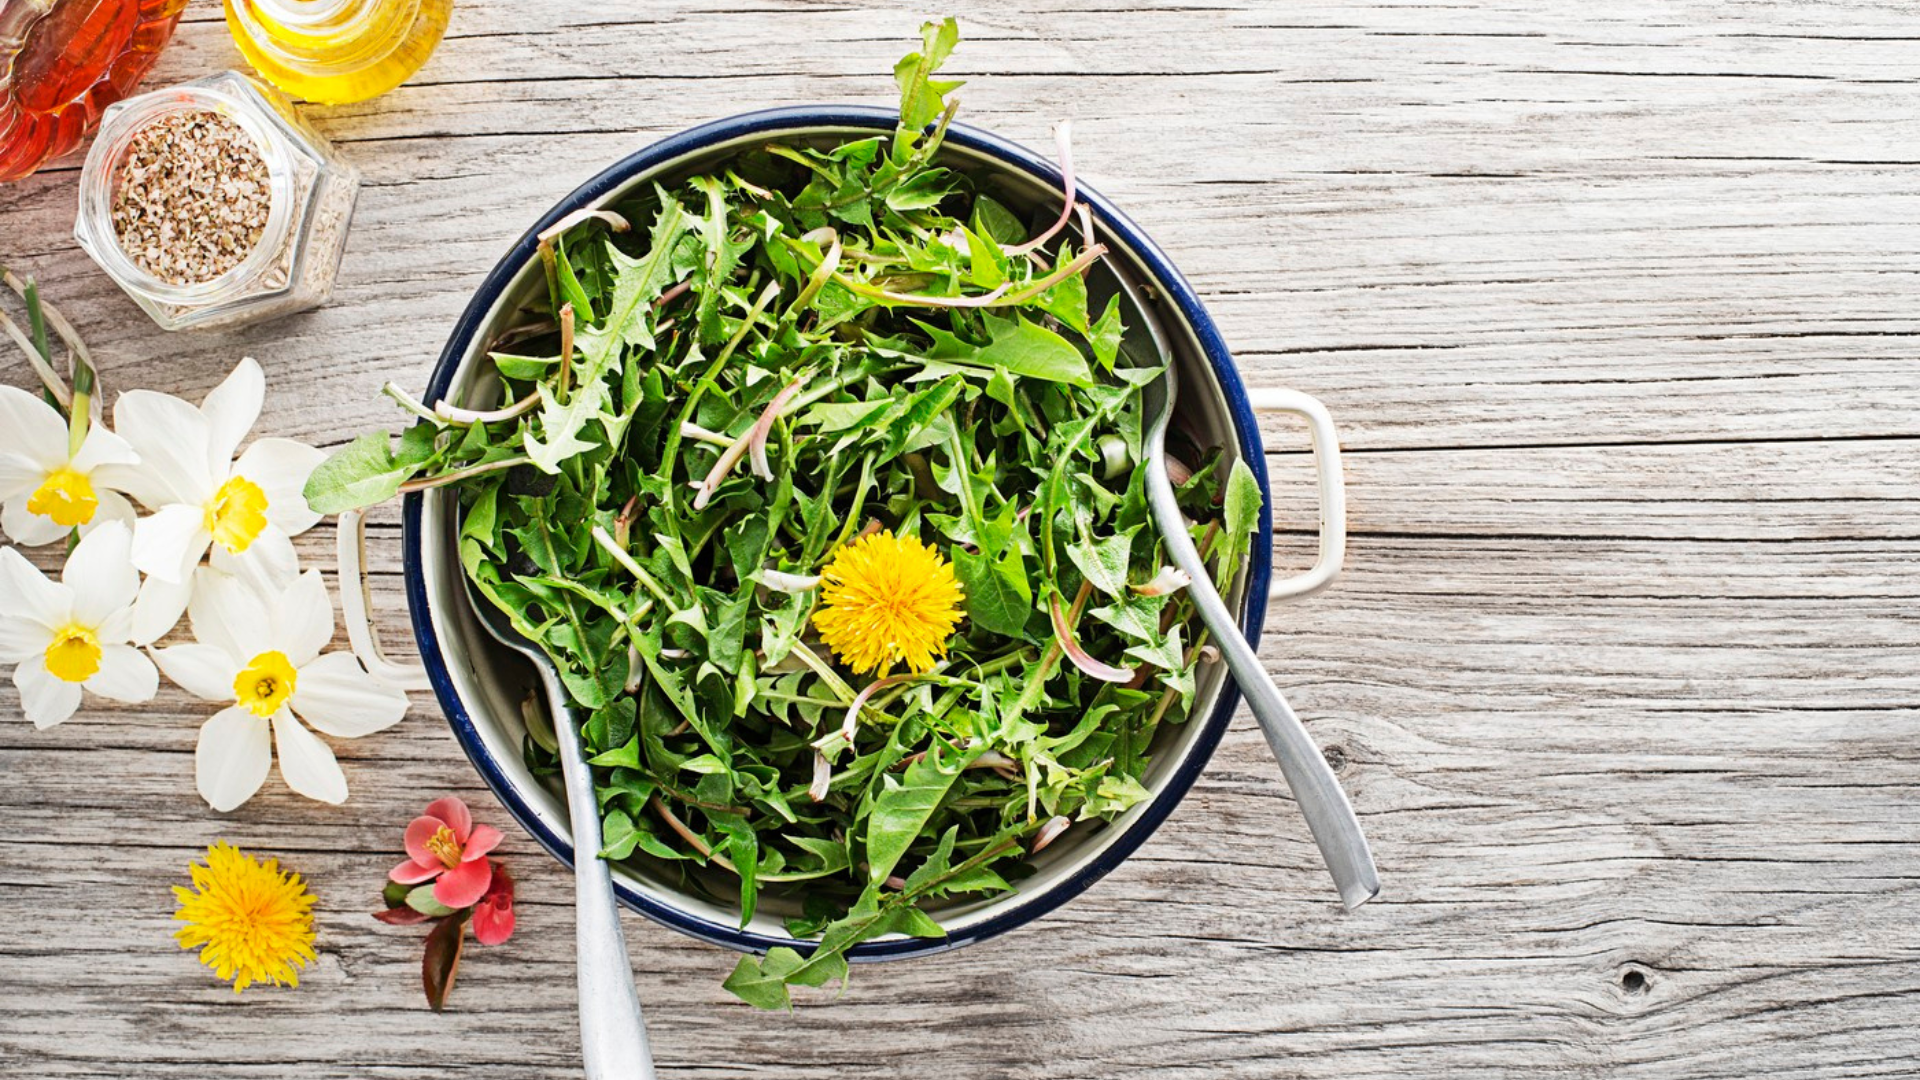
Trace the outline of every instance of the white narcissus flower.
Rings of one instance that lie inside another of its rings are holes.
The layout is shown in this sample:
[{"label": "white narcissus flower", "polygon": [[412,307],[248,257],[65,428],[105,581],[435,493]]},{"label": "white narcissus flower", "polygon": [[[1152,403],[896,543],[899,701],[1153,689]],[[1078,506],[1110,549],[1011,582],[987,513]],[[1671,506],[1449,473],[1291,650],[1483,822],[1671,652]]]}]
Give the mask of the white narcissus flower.
[{"label": "white narcissus flower", "polygon": [[190,620],[197,643],[155,650],[154,657],[168,678],[199,698],[228,704],[203,724],[196,752],[197,790],[216,811],[229,811],[248,800],[265,781],[276,746],[282,775],[294,792],[335,805],[347,797],[347,783],[331,749],[301,723],[338,738],[357,738],[397,724],[409,707],[405,693],[376,681],[349,652],[321,653],[334,631],[333,607],[319,571],[310,569],[283,591],[264,593],[242,579],[215,571],[204,573],[193,593]]},{"label": "white narcissus flower", "polygon": [[86,528],[105,520],[134,521],[133,508],[121,494],[107,487],[104,465],[126,467],[138,464],[139,456],[123,438],[98,424],[90,425],[77,451],[70,444],[68,420],[44,399],[16,387],[0,385],[0,526],[10,538],[20,545],[39,546],[66,537],[75,527]]},{"label": "white narcissus flower", "polygon": [[138,590],[138,577],[129,559],[131,533],[123,522],[111,521],[91,530],[69,554],[59,583],[47,579],[14,548],[0,549],[0,660],[17,664],[13,676],[26,718],[44,730],[73,716],[85,691],[122,702],[137,703],[153,699],[158,679],[152,662],[129,643],[131,608]]},{"label": "white narcissus flower", "polygon": [[140,465],[105,468],[106,479],[155,512],[135,526],[133,564],[149,577],[135,611],[134,640],[145,645],[172,628],[191,599],[191,578],[210,549],[213,568],[241,576],[264,591],[281,588],[298,576],[298,565],[290,537],[310,529],[321,517],[308,507],[302,489],[324,453],[286,438],[258,438],[235,460],[238,447],[259,416],[264,394],[264,376],[257,362],[248,357],[197,408],[176,397],[139,389],[121,394],[114,406],[115,430],[140,457]]}]

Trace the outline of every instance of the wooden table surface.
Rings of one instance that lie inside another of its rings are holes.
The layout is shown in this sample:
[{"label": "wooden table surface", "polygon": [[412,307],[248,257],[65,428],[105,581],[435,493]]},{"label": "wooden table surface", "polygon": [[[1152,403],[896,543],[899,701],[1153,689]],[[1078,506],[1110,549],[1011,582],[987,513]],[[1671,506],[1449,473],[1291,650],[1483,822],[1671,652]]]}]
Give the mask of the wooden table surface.
[{"label": "wooden table surface", "polygon": [[[1920,13],[1910,3],[1494,1],[1446,6],[1341,0],[996,0],[963,4],[963,118],[1037,147],[1071,117],[1081,170],[1172,252],[1213,311],[1252,385],[1288,384],[1323,397],[1343,426],[1353,530],[1347,573],[1330,592],[1272,615],[1262,651],[1351,790],[1386,883],[1378,902],[1343,916],[1258,732],[1243,712],[1192,795],[1135,858],[1062,911],[1004,937],[934,959],[860,969],[846,995],[811,994],[794,1014],[756,1014],[719,989],[734,957],[629,916],[627,928],[662,1076],[821,1078],[1615,1077],[1840,1078],[1920,1073],[1920,364]],[[277,778],[239,813],[216,816],[194,794],[191,751],[207,707],[177,690],[35,733],[6,684],[0,700],[0,1075],[7,1077],[576,1077],[570,879],[506,821],[423,694],[400,727],[338,746],[353,792],[338,809],[292,797]],[[39,277],[88,334],[110,386],[202,395],[244,354],[270,374],[263,429],[330,447],[397,418],[375,391],[389,377],[416,388],[473,286],[518,233],[552,202],[616,157],[693,123],[770,104],[893,101],[889,72],[924,13],[900,5],[462,0],[444,45],[414,82],[374,102],[306,111],[366,176],[336,295],[325,309],[241,332],[164,335],[74,247],[75,164],[0,189],[0,261]],[[427,798],[450,791],[511,832],[502,852],[520,882],[520,933],[505,948],[470,950],[448,1015],[426,1013],[416,978],[421,935],[367,918],[405,822]],[[296,990],[227,991],[170,942],[171,885],[216,837],[282,857],[319,895],[319,959]],[[1270,426],[1283,567],[1311,557],[1310,473],[1300,431]],[[150,86],[238,64],[215,4],[195,0]],[[382,625],[404,640],[393,518],[374,529]],[[310,564],[332,566],[326,525],[301,541]]]}]

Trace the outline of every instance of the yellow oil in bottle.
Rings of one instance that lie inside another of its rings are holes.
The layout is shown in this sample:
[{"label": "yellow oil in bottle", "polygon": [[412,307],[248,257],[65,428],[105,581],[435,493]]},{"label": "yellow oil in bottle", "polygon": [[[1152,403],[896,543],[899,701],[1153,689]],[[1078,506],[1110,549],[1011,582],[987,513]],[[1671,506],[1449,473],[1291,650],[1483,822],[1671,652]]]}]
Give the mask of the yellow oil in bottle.
[{"label": "yellow oil in bottle", "polygon": [[224,0],[228,26],[241,52],[258,73],[285,92],[317,103],[359,102],[391,90],[413,75],[437,46],[449,22],[452,0]]}]

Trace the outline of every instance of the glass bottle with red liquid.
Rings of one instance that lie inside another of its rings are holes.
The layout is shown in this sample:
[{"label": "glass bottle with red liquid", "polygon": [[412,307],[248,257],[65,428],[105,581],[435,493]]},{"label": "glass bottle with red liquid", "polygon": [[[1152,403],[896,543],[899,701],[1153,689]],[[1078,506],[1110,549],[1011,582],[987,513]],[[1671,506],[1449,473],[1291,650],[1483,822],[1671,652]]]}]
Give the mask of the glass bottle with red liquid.
[{"label": "glass bottle with red liquid", "polygon": [[131,93],[170,39],[187,0],[0,0],[0,182],[16,180],[74,148],[95,126],[103,109]]}]

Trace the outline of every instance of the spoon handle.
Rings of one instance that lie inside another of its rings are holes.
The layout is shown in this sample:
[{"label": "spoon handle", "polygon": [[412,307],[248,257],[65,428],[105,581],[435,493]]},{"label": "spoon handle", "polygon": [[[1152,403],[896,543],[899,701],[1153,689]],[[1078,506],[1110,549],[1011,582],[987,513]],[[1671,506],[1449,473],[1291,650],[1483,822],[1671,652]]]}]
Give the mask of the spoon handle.
[{"label": "spoon handle", "polygon": [[[1215,589],[1194,546],[1169,488],[1165,498],[1150,498],[1155,517],[1175,565],[1187,571],[1192,579],[1188,591],[1212,633],[1266,738],[1348,910],[1355,909],[1377,895],[1381,887],[1370,850],[1353,809],[1330,766],[1241,633],[1236,620]],[[1149,474],[1149,486],[1164,471]]]},{"label": "spoon handle", "polygon": [[597,800],[574,714],[555,675],[543,665],[540,669],[561,750],[560,757],[573,836],[576,891],[577,974],[583,1065],[587,1080],[653,1080],[655,1073],[607,863],[598,855],[603,843]]}]

